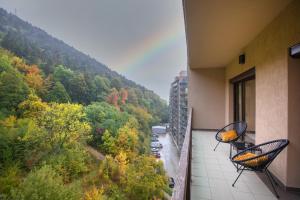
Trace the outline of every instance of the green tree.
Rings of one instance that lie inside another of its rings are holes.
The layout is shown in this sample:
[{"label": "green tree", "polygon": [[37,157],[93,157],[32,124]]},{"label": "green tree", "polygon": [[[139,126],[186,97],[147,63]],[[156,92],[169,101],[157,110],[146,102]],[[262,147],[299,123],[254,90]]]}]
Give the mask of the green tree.
[{"label": "green tree", "polygon": [[44,141],[46,135],[44,130],[40,129],[32,119],[18,119],[13,116],[11,116],[1,121],[0,122],[0,136],[1,140],[0,145],[3,160],[0,164],[0,168],[4,166],[8,166],[14,163],[19,163],[21,167],[26,168],[31,168],[40,160],[44,153],[46,146]]},{"label": "green tree", "polygon": [[128,103],[135,105],[138,105],[138,98],[136,94],[134,89],[133,88],[129,88],[131,89],[128,89]]},{"label": "green tree", "polygon": [[51,102],[64,103],[71,102],[71,101],[70,97],[65,88],[58,80],[57,82],[55,82],[54,86],[49,92],[46,97],[47,101]]},{"label": "green tree", "polygon": [[0,49],[0,75],[1,73],[1,72],[6,71],[10,69],[11,69],[11,63],[6,51],[2,49]]},{"label": "green tree", "polygon": [[27,85],[24,81],[22,76],[20,73],[13,69],[2,72],[0,75],[0,110],[5,113],[14,113],[16,110],[18,104],[26,99],[29,93],[29,89]]},{"label": "green tree", "polygon": [[161,161],[157,162],[155,158],[144,156],[138,156],[134,161],[129,164],[128,168],[124,177],[122,177],[121,182],[124,187],[124,191],[128,199],[152,199],[153,197],[162,198],[164,195],[163,188],[165,188],[167,182],[164,169]]},{"label": "green tree", "polygon": [[46,165],[41,168],[33,171],[28,174],[28,175],[20,185],[20,186],[14,189],[12,193],[12,199],[19,200],[77,200],[81,200],[81,190],[78,185],[64,185],[62,178],[49,166]]},{"label": "green tree", "polygon": [[85,76],[81,73],[75,72],[61,65],[58,65],[55,69],[54,73],[53,74],[54,80],[57,81],[61,82],[70,96],[73,102],[81,103],[85,103],[85,104],[89,103],[89,97],[88,92],[89,94],[89,89],[85,80]]},{"label": "green tree", "polygon": [[73,77],[70,81],[70,89],[69,93],[72,98],[73,102],[82,103],[86,104],[90,103],[90,99],[88,98],[90,97],[89,93],[90,91],[85,80],[84,74],[82,73],[75,73]]},{"label": "green tree", "polygon": [[76,144],[78,145],[73,145],[72,148],[66,148],[62,150],[59,154],[52,154],[48,156],[45,158],[46,164],[47,164],[53,167],[58,174],[62,177],[65,183],[69,183],[75,180],[85,173],[89,171],[88,165],[90,158],[83,145]]},{"label": "green tree", "polygon": [[122,83],[120,79],[118,78],[113,78],[111,81],[111,87],[116,89],[119,90],[121,89],[122,85]]},{"label": "green tree", "polygon": [[108,130],[106,130],[103,135],[102,137],[103,145],[102,143],[101,148],[105,153],[110,154],[115,154],[117,153],[116,140],[110,133]]},{"label": "green tree", "polygon": [[102,137],[106,129],[107,130],[108,130],[110,134],[114,137],[116,136],[118,129],[124,125],[128,120],[129,118],[129,114],[125,112],[121,112],[119,111],[114,107],[105,102],[97,102],[89,105],[85,107],[85,111],[87,118],[90,123],[92,127],[92,129],[93,137],[91,142],[93,146],[98,147],[101,143],[102,145]]},{"label": "green tree", "polygon": [[104,101],[106,99],[106,95],[107,95],[110,89],[110,83],[108,79],[104,77],[103,77],[96,75],[93,81],[94,85],[94,91],[93,91],[96,97],[96,101]]},{"label": "green tree", "polygon": [[6,166],[3,168],[1,168],[0,175],[0,198],[3,199],[11,199],[11,190],[17,187],[21,181],[21,173],[22,173],[18,165],[16,164],[11,164],[13,165]]}]

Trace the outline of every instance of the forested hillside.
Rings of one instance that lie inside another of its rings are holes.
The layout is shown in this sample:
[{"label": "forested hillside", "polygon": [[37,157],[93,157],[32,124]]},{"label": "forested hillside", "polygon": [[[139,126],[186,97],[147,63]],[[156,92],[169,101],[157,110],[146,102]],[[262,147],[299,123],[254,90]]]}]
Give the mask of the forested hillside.
[{"label": "forested hillside", "polygon": [[[167,105],[154,93],[126,79],[95,60],[54,38],[43,31],[0,9],[0,38],[1,42],[0,55],[0,200],[91,200],[114,199],[163,199],[165,192],[169,192],[167,185],[167,179],[162,163],[149,154],[150,134],[151,125],[164,121],[167,115]],[[104,155],[103,159],[96,156],[93,152]]]},{"label": "forested hillside", "polygon": [[[167,122],[167,107],[166,102],[162,101],[159,96],[152,91],[148,90],[144,87],[137,84],[132,81],[127,79],[116,72],[109,69],[108,67],[85,54],[64,43],[63,41],[54,38],[41,29],[37,28],[0,8],[0,45],[4,48],[12,52],[16,55],[26,60],[27,64],[35,64],[41,69],[43,76],[51,79],[53,74],[58,73],[57,65],[60,65],[71,72],[60,70],[60,72],[67,76],[60,79],[54,81],[57,89],[58,81],[63,84],[72,101],[84,104],[88,104],[92,102],[102,100],[106,98],[107,93],[111,93],[115,94],[115,91],[109,91],[114,88],[118,90],[122,88],[126,89],[128,94],[128,101],[133,104],[139,105],[146,108],[158,121],[162,120],[163,122]],[[72,85],[77,86],[76,90]],[[106,90],[103,91],[103,86]]]}]

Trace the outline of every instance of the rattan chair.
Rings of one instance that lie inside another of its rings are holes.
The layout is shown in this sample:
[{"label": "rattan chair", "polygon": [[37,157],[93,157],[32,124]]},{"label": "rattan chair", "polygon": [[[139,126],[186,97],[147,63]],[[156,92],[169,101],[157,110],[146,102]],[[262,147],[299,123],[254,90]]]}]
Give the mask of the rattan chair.
[{"label": "rattan chair", "polygon": [[[243,137],[246,132],[247,127],[247,123],[242,121],[238,121],[229,124],[222,128],[223,129],[218,130],[217,135],[216,133],[215,138],[218,142],[215,147],[214,150],[215,151],[219,144],[222,143],[229,143],[230,145],[230,156],[229,156],[231,159],[232,149],[232,145],[231,143],[236,141],[240,138]],[[221,135],[224,131],[228,131],[229,130],[235,130],[237,134],[237,137],[232,140],[226,142],[222,140]]]},{"label": "rattan chair", "polygon": [[[268,170],[268,168],[271,163],[277,156],[289,143],[289,141],[285,139],[279,139],[281,140],[276,140],[253,146],[242,151],[233,156],[231,159],[232,162],[240,166],[239,170],[241,170],[238,176],[232,185],[233,187],[243,172],[244,170],[248,170],[258,172],[264,173],[267,177],[270,182],[275,193],[278,198],[279,196],[275,188],[274,184],[278,186],[278,184],[275,180],[271,173]],[[248,152],[256,153],[255,154],[255,156],[250,158],[240,159],[242,155],[246,155],[244,154]]]}]

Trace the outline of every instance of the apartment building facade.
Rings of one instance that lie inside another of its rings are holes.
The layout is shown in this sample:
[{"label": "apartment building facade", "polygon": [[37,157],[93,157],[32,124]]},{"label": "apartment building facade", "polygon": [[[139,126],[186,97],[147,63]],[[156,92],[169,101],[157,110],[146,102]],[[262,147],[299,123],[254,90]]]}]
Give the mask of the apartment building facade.
[{"label": "apartment building facade", "polygon": [[185,71],[181,71],[178,76],[176,76],[174,81],[171,84],[169,100],[169,119],[170,131],[179,151],[181,150],[186,130],[187,122],[187,99],[188,81],[187,72]]}]

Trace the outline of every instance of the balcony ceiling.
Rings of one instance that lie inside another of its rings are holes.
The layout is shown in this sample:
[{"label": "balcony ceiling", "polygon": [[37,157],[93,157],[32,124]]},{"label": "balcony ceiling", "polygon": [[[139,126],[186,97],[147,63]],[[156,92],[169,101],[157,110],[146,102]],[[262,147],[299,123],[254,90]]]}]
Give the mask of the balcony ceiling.
[{"label": "balcony ceiling", "polygon": [[226,66],[234,57],[241,53],[242,49],[262,31],[292,0],[183,0],[185,16],[186,33],[188,53],[188,63],[191,68],[199,68],[222,67]]}]

